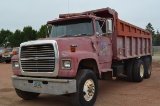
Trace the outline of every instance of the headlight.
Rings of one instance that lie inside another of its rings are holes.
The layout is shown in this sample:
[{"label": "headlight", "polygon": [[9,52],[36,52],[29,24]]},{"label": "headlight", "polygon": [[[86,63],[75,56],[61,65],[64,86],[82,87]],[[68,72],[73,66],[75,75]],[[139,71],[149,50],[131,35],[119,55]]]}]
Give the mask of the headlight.
[{"label": "headlight", "polygon": [[62,60],[62,69],[71,69],[71,60]]},{"label": "headlight", "polygon": [[15,68],[19,68],[20,66],[18,61],[13,61],[12,63],[12,67]]}]

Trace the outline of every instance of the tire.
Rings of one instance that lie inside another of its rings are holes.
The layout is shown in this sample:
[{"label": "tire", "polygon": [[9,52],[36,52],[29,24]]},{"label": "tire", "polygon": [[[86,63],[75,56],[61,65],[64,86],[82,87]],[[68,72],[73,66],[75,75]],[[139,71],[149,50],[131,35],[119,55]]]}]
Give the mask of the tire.
[{"label": "tire", "polygon": [[151,74],[151,62],[149,58],[145,58],[143,59],[144,65],[144,78],[150,78]]},{"label": "tire", "polygon": [[36,98],[41,94],[39,93],[35,93],[23,91],[20,90],[15,88],[15,90],[18,96],[25,100],[31,100]]},{"label": "tire", "polygon": [[2,60],[2,56],[0,56],[0,63],[4,62]]},{"label": "tire", "polygon": [[[82,69],[84,70],[80,70],[78,73],[77,78],[76,76],[77,86],[77,91],[73,96],[73,105],[76,106],[93,106],[96,100],[98,92],[98,81],[96,76],[92,71],[87,69]],[[88,86],[90,87],[87,87]]]},{"label": "tire", "polygon": [[144,65],[142,60],[140,59],[139,59],[135,60],[135,61],[133,69],[133,81],[136,82],[142,82],[142,81],[144,77]]},{"label": "tire", "polygon": [[10,60],[5,60],[6,63],[10,63],[12,61]]},{"label": "tire", "polygon": [[136,61],[132,60],[128,63],[127,68],[127,77],[128,81],[133,81],[133,70],[134,62]]}]

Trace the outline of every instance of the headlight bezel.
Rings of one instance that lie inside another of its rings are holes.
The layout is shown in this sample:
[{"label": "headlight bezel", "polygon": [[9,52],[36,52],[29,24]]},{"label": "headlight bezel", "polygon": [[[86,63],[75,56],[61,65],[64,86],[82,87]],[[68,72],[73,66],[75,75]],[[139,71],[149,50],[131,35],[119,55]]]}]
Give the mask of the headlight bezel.
[{"label": "headlight bezel", "polygon": [[[19,61],[14,61],[16,60],[12,61],[12,68],[15,69],[20,69],[20,65]],[[17,65],[17,66],[16,67],[16,65]]]},{"label": "headlight bezel", "polygon": [[[61,63],[62,61],[62,65],[61,66],[63,70],[68,70],[72,69],[72,63],[71,59],[62,59]],[[67,63],[69,63],[70,67],[66,67],[65,63],[69,62]]]}]

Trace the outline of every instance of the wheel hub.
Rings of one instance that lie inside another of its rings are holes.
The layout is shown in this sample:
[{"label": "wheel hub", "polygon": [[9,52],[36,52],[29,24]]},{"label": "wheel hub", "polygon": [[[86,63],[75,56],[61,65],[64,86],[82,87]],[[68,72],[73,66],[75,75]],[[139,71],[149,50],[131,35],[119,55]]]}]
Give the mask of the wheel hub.
[{"label": "wheel hub", "polygon": [[151,65],[149,65],[148,72],[148,74],[151,74]]},{"label": "wheel hub", "polygon": [[140,76],[143,77],[144,75],[144,68],[142,64],[141,63],[140,70]]},{"label": "wheel hub", "polygon": [[95,85],[92,79],[89,79],[85,82],[83,90],[84,97],[86,101],[90,101],[93,97],[95,92]]}]

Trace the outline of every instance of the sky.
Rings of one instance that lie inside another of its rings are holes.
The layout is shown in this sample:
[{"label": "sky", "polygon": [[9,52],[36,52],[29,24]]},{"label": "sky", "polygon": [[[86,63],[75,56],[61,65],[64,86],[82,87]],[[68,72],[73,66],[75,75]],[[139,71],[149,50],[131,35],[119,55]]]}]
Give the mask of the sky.
[{"label": "sky", "polygon": [[16,29],[23,30],[24,26],[32,26],[33,29],[38,30],[39,30],[40,26],[46,24],[48,20],[49,21],[59,17],[59,14],[80,12],[92,10],[109,7],[117,11],[119,19],[123,20],[130,23],[142,28],[145,28],[148,23],[150,22],[156,31],[159,30],[160,32],[160,16],[159,12],[160,8],[160,0],[0,0],[0,29],[8,29],[12,31],[15,31]]}]

